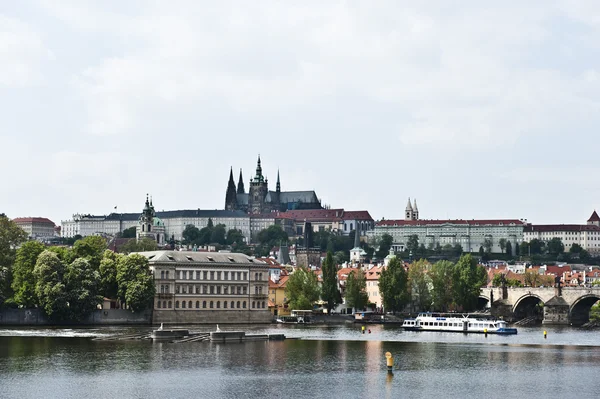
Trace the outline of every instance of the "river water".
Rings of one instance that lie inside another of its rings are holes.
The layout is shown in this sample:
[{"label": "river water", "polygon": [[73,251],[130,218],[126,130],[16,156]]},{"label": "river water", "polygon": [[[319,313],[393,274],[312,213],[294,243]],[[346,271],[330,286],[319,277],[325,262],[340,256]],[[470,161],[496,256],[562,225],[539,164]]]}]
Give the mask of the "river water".
[{"label": "river water", "polygon": [[[570,328],[544,327],[520,328],[517,336],[503,336],[429,332],[405,332],[395,326],[370,325],[371,333],[362,334],[358,325],[336,326],[279,326],[266,327],[221,326],[222,330],[244,330],[250,333],[284,333],[289,339],[281,342],[213,343],[153,343],[149,341],[96,341],[93,337],[149,332],[150,328],[26,329],[0,329],[0,398],[337,398],[469,398],[473,397],[496,398],[597,398],[600,372],[600,332]],[[397,361],[393,375],[387,374],[384,355],[389,350]],[[214,331],[214,327],[198,327],[190,331]],[[542,337],[544,328],[549,332],[547,338]]]}]

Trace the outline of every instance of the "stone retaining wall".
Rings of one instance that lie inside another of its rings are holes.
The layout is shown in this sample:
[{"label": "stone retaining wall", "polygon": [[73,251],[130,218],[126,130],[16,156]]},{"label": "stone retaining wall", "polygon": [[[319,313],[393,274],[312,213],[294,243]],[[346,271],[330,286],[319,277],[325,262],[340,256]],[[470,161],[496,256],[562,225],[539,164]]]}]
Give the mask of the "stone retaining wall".
[{"label": "stone retaining wall", "polygon": [[271,323],[272,319],[272,314],[267,310],[255,310],[251,311],[245,310],[215,310],[211,311],[203,310],[161,310],[155,309],[153,316],[153,324],[158,324],[162,323],[169,324],[257,324]]}]

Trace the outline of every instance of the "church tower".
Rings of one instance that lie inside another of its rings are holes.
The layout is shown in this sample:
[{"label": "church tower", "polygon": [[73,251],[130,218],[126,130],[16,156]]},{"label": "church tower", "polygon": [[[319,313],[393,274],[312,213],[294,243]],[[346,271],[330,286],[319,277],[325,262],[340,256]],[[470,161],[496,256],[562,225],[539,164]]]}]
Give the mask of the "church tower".
[{"label": "church tower", "polygon": [[405,214],[405,219],[406,221],[413,220],[413,208],[411,204],[410,198],[408,198],[407,207],[406,205]]},{"label": "church tower", "polygon": [[265,207],[265,200],[268,193],[268,182],[265,178],[262,173],[262,169],[261,162],[259,154],[258,158],[255,177],[251,180],[250,185],[248,202],[249,208],[249,213],[254,214],[260,214],[268,211]]},{"label": "church tower", "polygon": [[245,189],[242,174],[242,169],[240,168],[239,178],[238,182],[237,191],[238,194],[243,194],[245,193]]},{"label": "church tower", "polygon": [[413,219],[411,220],[419,220],[419,213],[417,205],[416,199],[414,199],[413,210],[413,216],[412,214]]},{"label": "church tower", "polygon": [[235,184],[234,182],[232,169],[230,169],[230,175],[229,179],[226,193],[225,206],[225,210],[237,210],[237,197]]},{"label": "church tower", "polygon": [[138,220],[138,224],[136,228],[136,237],[138,241],[146,238],[155,241],[159,246],[165,244],[165,228],[164,224],[160,218],[156,217],[155,211],[151,198],[149,201],[148,194],[147,195],[145,205],[141,214]]}]

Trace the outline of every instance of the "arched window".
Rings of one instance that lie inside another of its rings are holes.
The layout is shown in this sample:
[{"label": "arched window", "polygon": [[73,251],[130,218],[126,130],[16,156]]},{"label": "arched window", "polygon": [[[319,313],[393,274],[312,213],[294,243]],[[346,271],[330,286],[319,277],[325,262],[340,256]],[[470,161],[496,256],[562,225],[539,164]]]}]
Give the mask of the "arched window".
[{"label": "arched window", "polygon": [[223,305],[225,306],[222,306],[226,309],[228,304],[227,300],[226,302],[225,300]]},{"label": "arched window", "polygon": [[188,308],[192,308],[192,301],[189,301],[188,306]]},{"label": "arched window", "polygon": [[252,308],[255,308],[255,303],[253,300],[252,304]]},{"label": "arched window", "polygon": [[165,277],[165,272],[163,269],[161,272],[161,279],[164,279]]},{"label": "arched window", "polygon": [[171,308],[172,306],[172,301],[168,301],[168,308]]},{"label": "arched window", "polygon": [[200,302],[198,301],[196,301],[196,307],[197,309],[200,308]]},{"label": "arched window", "polygon": [[212,310],[214,304],[212,300],[211,302],[210,300],[209,306]]},{"label": "arched window", "polygon": [[202,308],[206,308],[206,304],[207,305],[206,301],[203,301],[202,306]]},{"label": "arched window", "polygon": [[216,304],[216,308],[220,308],[220,301],[217,301]]},{"label": "arched window", "polygon": [[160,308],[161,307],[161,303],[159,300],[157,303],[157,308]]},{"label": "arched window", "polygon": [[265,308],[265,301],[263,301],[262,304],[262,308]]},{"label": "arched window", "polygon": [[240,308],[240,301],[237,301],[237,308]]},{"label": "arched window", "polygon": [[182,301],[181,306],[182,304],[182,308],[186,308],[186,302],[184,301]]},{"label": "arched window", "polygon": [[163,293],[164,293],[164,285],[161,285],[160,288],[160,292]]},{"label": "arched window", "polygon": [[179,301],[176,301],[175,304],[175,308],[179,308]]},{"label": "arched window", "polygon": [[255,286],[255,294],[258,294],[258,286]]},{"label": "arched window", "polygon": [[146,231],[145,230],[145,226],[146,225],[142,224],[142,232]]},{"label": "arched window", "polygon": [[[166,301],[163,301],[163,303],[162,307],[164,308],[168,307],[166,305]],[[170,305],[169,306],[170,308]]]},{"label": "arched window", "polygon": [[246,301],[244,301],[243,303],[243,307],[245,310],[246,306]]},{"label": "arched window", "polygon": [[263,281],[262,280],[262,273],[259,273],[259,280]]},{"label": "arched window", "polygon": [[255,280],[258,280],[258,273],[255,273]]},{"label": "arched window", "polygon": [[353,223],[350,223],[350,229],[352,232],[353,228]]},{"label": "arched window", "polygon": [[230,306],[232,309],[235,308],[234,303],[234,301],[231,301],[231,306]]}]

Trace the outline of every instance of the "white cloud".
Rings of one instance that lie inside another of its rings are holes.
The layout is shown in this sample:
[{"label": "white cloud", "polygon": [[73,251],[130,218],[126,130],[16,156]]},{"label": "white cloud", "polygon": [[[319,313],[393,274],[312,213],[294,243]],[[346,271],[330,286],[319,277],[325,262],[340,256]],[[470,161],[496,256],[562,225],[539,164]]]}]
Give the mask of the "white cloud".
[{"label": "white cloud", "polygon": [[54,59],[53,53],[45,47],[41,37],[31,26],[21,20],[0,14],[0,86],[17,87],[29,86],[40,82],[42,75],[41,69],[43,62]]}]

